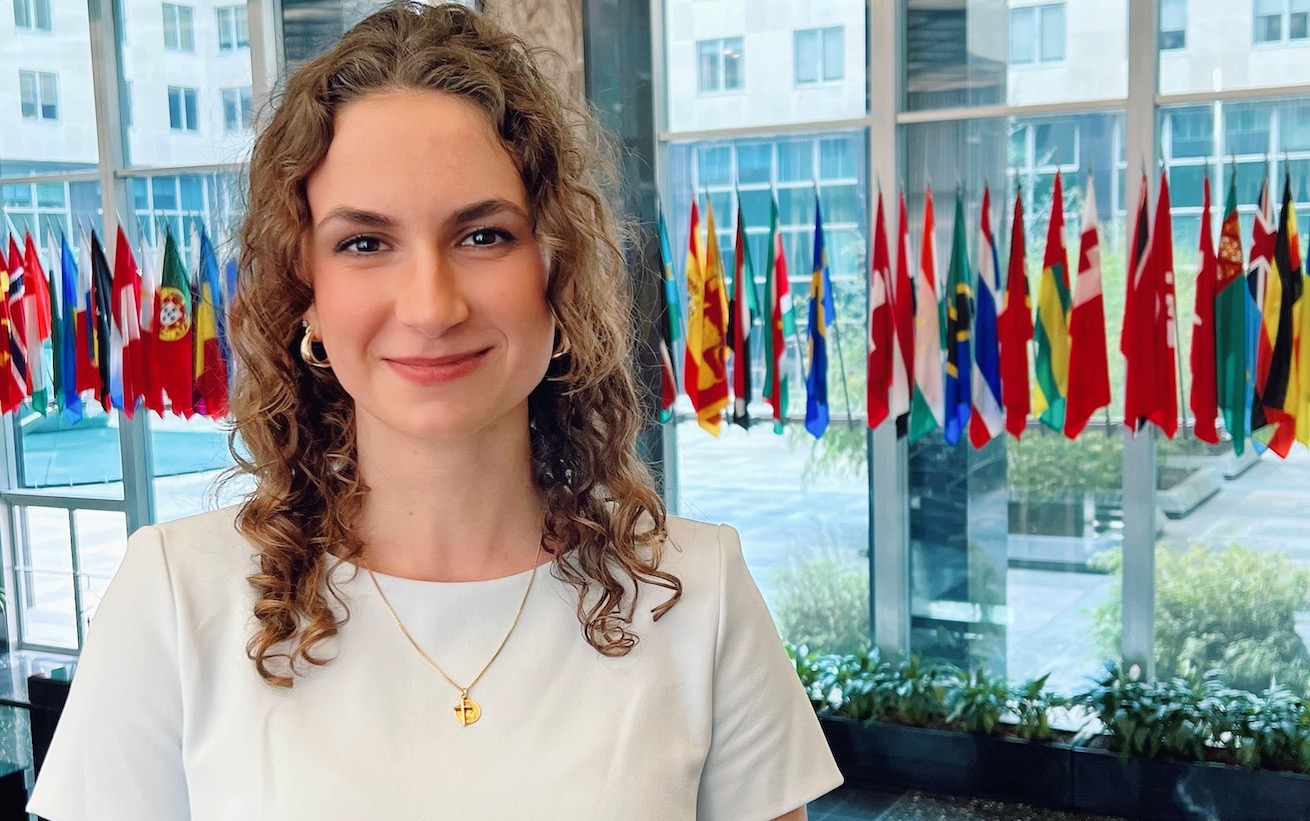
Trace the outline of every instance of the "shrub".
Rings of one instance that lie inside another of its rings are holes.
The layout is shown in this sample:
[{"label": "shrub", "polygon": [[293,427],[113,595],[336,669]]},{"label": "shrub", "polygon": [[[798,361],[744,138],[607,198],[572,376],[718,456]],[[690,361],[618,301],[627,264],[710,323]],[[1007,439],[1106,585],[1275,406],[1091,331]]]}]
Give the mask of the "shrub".
[{"label": "shrub", "polygon": [[869,581],[867,561],[854,552],[844,552],[834,548],[816,548],[810,551],[793,555],[779,568],[773,580],[775,613],[781,634],[786,641],[829,653],[851,653],[868,647],[870,631],[869,610]]},{"label": "shrub", "polygon": [[[1235,545],[1219,551],[1199,546],[1183,551],[1161,546],[1156,553],[1156,673],[1159,678],[1197,677],[1214,668],[1224,669],[1232,686],[1258,692],[1277,682],[1300,694],[1310,693],[1310,654],[1295,629],[1295,612],[1310,606],[1310,570],[1294,566],[1286,555],[1260,553]],[[1107,600],[1094,610],[1094,631],[1104,657],[1119,656],[1122,597],[1121,585],[1116,582]],[[1116,549],[1097,562],[1110,572],[1118,572],[1122,557]]]}]

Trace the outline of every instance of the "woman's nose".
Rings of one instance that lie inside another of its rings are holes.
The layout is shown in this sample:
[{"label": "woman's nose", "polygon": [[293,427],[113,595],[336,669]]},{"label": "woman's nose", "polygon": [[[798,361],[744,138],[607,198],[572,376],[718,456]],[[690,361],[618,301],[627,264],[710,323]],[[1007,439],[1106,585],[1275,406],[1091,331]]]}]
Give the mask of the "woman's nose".
[{"label": "woman's nose", "polygon": [[407,275],[402,278],[404,285],[396,295],[396,315],[401,322],[430,337],[438,336],[469,318],[469,308],[457,273],[443,255],[435,249],[425,249],[414,254],[409,261]]}]

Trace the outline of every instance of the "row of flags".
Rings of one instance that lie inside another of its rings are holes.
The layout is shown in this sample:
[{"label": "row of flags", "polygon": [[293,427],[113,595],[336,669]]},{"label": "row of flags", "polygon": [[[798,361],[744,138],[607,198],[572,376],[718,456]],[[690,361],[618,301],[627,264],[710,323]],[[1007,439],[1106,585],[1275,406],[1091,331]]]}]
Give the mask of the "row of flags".
[{"label": "row of flags", "polygon": [[[1005,432],[1020,439],[1031,416],[1073,440],[1099,410],[1108,415],[1111,391],[1095,192],[1090,174],[1083,195],[1077,269],[1068,268],[1062,177],[1056,174],[1035,307],[1028,284],[1022,193],[1016,192],[1005,276],[991,218],[991,190],[984,188],[974,263],[968,257],[963,199],[957,192],[946,276],[939,271],[933,191],[925,191],[920,256],[912,257],[904,192],[897,197],[896,268],[892,269],[883,193],[878,193],[868,294],[867,417],[871,429],[891,417],[913,443],[939,428],[950,445],[965,437],[978,448]],[[1310,309],[1288,173],[1276,224],[1268,179],[1262,186],[1249,257],[1244,256],[1237,213],[1235,180],[1231,179],[1217,248],[1213,236],[1209,179],[1205,183],[1188,402],[1198,439],[1218,444],[1221,421],[1239,455],[1248,436],[1283,457],[1296,440],[1310,446]],[[775,199],[772,209],[763,294],[758,293],[739,197],[732,281],[727,283],[711,205],[707,206],[705,234],[693,201],[686,261],[687,306],[685,325],[664,216],[659,223],[667,311],[661,328],[662,408],[667,422],[680,389],[672,354],[686,327],[682,385],[704,429],[717,437],[726,411],[737,425],[750,427],[752,326],[761,322],[765,378],[758,394],[771,408],[775,432],[787,417],[788,376],[797,366],[788,354],[794,336],[806,387],[805,427],[817,438],[828,428],[828,355],[835,311],[823,232],[822,210],[816,195],[813,260],[806,345],[797,335]],[[1149,424],[1171,439],[1179,429],[1181,363],[1168,179],[1162,171],[1153,209],[1145,173],[1130,242],[1123,328],[1118,347],[1125,360],[1124,425],[1136,434]]]},{"label": "row of flags", "polygon": [[106,411],[118,408],[130,418],[141,408],[163,415],[222,417],[228,413],[229,351],[221,334],[224,304],[217,257],[206,231],[192,237],[197,270],[188,274],[170,229],[164,238],[162,255],[145,242],[140,249],[140,264],[121,226],[117,230],[112,269],[98,233],[79,233],[76,251],[62,232],[57,244],[50,233],[44,254],[28,231],[22,237],[10,226],[7,258],[0,253],[0,292],[6,296],[0,308],[0,414],[15,411],[27,404],[42,416],[54,409],[74,424],[84,418],[87,403],[98,403]]}]

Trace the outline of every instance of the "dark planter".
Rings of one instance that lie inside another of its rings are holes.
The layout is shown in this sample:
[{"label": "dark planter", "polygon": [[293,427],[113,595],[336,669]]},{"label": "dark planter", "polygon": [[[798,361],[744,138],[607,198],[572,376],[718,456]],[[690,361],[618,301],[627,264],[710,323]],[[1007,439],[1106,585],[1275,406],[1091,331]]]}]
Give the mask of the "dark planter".
[{"label": "dark planter", "polygon": [[1310,818],[1310,776],[1292,773],[1258,770],[1252,771],[1220,764],[1134,757],[1123,763],[1118,754],[1106,749],[1080,747],[1073,750],[1073,808],[1086,812],[1124,816],[1129,818],[1188,821],[1198,818],[1215,818],[1227,821],[1289,821]]},{"label": "dark planter", "polygon": [[849,782],[951,794],[975,796],[1059,808],[1072,806],[1072,749],[1065,744],[1033,743],[1011,738],[905,726],[881,722],[863,724],[841,717],[823,717],[821,723],[839,768]]}]

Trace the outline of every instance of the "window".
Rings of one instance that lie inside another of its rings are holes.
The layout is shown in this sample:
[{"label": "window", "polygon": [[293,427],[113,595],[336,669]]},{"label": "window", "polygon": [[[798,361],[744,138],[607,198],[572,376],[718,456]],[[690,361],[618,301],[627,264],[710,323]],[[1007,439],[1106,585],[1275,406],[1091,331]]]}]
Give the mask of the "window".
[{"label": "window", "polygon": [[165,48],[169,50],[194,52],[195,48],[193,24],[193,11],[191,7],[167,3],[163,3],[163,21]]},{"label": "window", "polygon": [[1289,40],[1302,40],[1310,38],[1310,0],[1254,0],[1254,15],[1253,38],[1255,43],[1274,43]]},{"label": "window", "polygon": [[842,80],[844,75],[844,27],[827,28],[796,31],[794,35],[794,60],[795,82],[799,85]]},{"label": "window", "polygon": [[701,41],[697,43],[698,59],[698,90],[702,93],[742,90],[744,86],[742,70],[743,52],[743,38],[728,38],[726,39]]},{"label": "window", "polygon": [[175,130],[198,131],[198,116],[197,93],[196,89],[171,86],[168,89],[169,115],[170,128]]},{"label": "window", "polygon": [[54,121],[58,119],[58,102],[57,75],[53,73],[19,70],[21,108],[22,118]]},{"label": "window", "polygon": [[1065,3],[1015,8],[1010,11],[1010,62],[1014,65],[1061,61],[1065,59]]},{"label": "window", "polygon": [[52,31],[52,24],[50,0],[14,0],[14,16],[16,28],[22,29],[48,31]]},{"label": "window", "polygon": [[239,131],[249,129],[252,123],[252,90],[248,87],[241,88],[222,88],[222,96],[225,131]]},{"label": "window", "polygon": [[218,25],[220,51],[228,51],[248,47],[249,43],[247,7],[243,5],[238,6],[222,7],[216,9]]},{"label": "window", "polygon": [[1160,50],[1178,50],[1186,47],[1187,0],[1161,0],[1160,15],[1159,46]]}]

